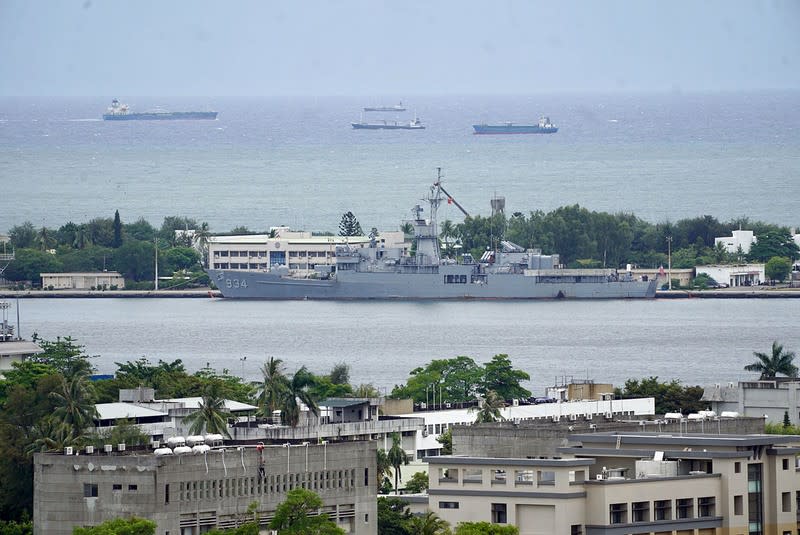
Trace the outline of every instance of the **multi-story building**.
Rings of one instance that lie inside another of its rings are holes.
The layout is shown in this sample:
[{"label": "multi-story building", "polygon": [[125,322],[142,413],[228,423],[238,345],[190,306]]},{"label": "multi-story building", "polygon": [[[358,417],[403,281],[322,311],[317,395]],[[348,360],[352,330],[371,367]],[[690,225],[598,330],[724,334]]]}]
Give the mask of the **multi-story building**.
[{"label": "multi-story building", "polygon": [[[279,228],[270,235],[211,236],[208,241],[209,267],[216,269],[267,270],[273,267],[283,266],[293,273],[300,275],[314,272],[317,266],[334,265],[335,250],[337,245],[348,245],[352,247],[369,247],[371,239],[365,236],[316,236],[309,232],[300,232]],[[378,248],[407,250],[411,243],[406,243],[403,232],[382,232],[375,240]]]},{"label": "multi-story building", "polygon": [[521,535],[578,534],[599,535],[648,534],[783,535],[797,533],[800,498],[800,477],[796,459],[799,452],[799,436],[632,433],[581,433],[570,438],[580,446],[560,448],[560,458],[502,458],[441,456],[429,458],[429,509],[453,525],[467,521],[484,521],[518,526]]},{"label": "multi-story building", "polygon": [[764,418],[767,423],[782,424],[786,414],[791,424],[796,425],[800,423],[800,380],[783,377],[779,377],[769,380],[760,380],[723,383],[719,383],[705,387],[701,400],[710,404],[711,409],[720,414],[725,413]]},{"label": "multi-story building", "polygon": [[728,253],[735,254],[741,251],[744,254],[748,254],[752,246],[757,241],[753,231],[749,230],[733,230],[731,236],[727,237],[715,237],[715,247],[721,244]]},{"label": "multi-story building", "polygon": [[75,526],[91,526],[116,518],[134,515],[156,521],[156,535],[195,535],[217,528],[231,528],[256,518],[265,531],[278,506],[292,489],[305,488],[317,493],[323,501],[322,511],[348,533],[362,535],[377,535],[376,445],[373,441],[272,446],[252,445],[229,445],[206,448],[177,446],[172,450],[163,447],[153,451],[126,451],[123,445],[109,445],[102,451],[67,451],[63,454],[35,454],[34,459],[34,529],[36,534],[69,535]]}]

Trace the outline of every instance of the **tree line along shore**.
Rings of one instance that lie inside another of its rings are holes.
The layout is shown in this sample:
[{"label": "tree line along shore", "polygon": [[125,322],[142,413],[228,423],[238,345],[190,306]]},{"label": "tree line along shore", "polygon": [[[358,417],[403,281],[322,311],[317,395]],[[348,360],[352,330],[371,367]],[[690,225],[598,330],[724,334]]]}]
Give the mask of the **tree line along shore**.
[{"label": "tree line along shore", "polygon": [[[771,261],[779,268],[773,271],[776,281],[787,276],[793,262],[800,258],[800,249],[794,241],[789,227],[741,218],[723,222],[709,215],[669,222],[651,224],[630,213],[611,213],[591,211],[578,205],[561,207],[549,212],[538,211],[467,217],[459,224],[446,219],[439,226],[443,254],[454,257],[466,251],[478,259],[485,250],[498,247],[501,241],[508,240],[526,248],[540,248],[544,254],[559,254],[564,266],[578,268],[624,268],[628,263],[645,269],[670,265],[675,269],[692,268],[700,265]],[[181,216],[167,216],[158,229],[143,218],[126,224],[117,210],[113,217],[99,217],[85,223],[68,222],[58,228],[36,227],[29,221],[10,228],[7,242],[0,247],[5,254],[15,254],[2,275],[12,288],[23,289],[40,286],[41,273],[117,271],[125,278],[125,288],[129,290],[149,290],[154,288],[157,253],[159,279],[170,278],[161,288],[205,288],[211,284],[203,269],[207,262],[207,242],[211,235],[271,234],[239,226],[227,232],[213,232],[208,223]],[[748,253],[727,251],[713,239],[743,228],[752,230],[757,239]],[[351,212],[345,212],[337,234],[342,236],[363,235],[361,225]],[[316,235],[334,235],[330,232],[315,232]],[[378,234],[374,226],[370,234]]]}]

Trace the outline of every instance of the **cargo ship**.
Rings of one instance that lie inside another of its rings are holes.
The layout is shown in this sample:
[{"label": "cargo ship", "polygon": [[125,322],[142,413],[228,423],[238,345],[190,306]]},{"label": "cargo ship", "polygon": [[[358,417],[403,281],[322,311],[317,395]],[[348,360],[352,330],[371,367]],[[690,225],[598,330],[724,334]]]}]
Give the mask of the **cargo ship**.
[{"label": "cargo ship", "polygon": [[417,205],[412,211],[414,255],[406,254],[403,248],[383,248],[373,239],[365,244],[338,244],[332,252],[334,264],[318,264],[310,275],[297,276],[283,263],[269,264],[263,269],[227,269],[222,266],[207,269],[210,278],[225,298],[244,299],[301,300],[367,300],[574,299],[654,298],[657,278],[635,277],[629,272],[619,272],[614,269],[565,269],[560,264],[559,255],[544,255],[539,249],[526,249],[505,240],[498,250],[486,251],[479,260],[466,253],[457,260],[441,256],[436,212],[443,202],[455,202],[442,186],[440,179],[434,183],[425,199],[430,206],[427,218],[423,216],[424,209]]},{"label": "cargo ship", "polygon": [[477,134],[549,134],[556,133],[559,129],[551,122],[549,117],[542,117],[536,125],[517,124],[510,122],[490,125],[488,124],[481,124],[473,125],[474,133]]},{"label": "cargo ship", "polygon": [[351,124],[354,129],[383,130],[422,130],[426,128],[419,119],[415,117],[413,120],[404,122],[402,121],[393,121],[383,120],[372,122],[355,122]]},{"label": "cargo ship", "polygon": [[103,120],[110,121],[141,120],[216,120],[218,112],[214,111],[186,111],[174,112],[157,110],[144,112],[131,112],[127,104],[120,103],[117,99],[113,99],[111,105],[102,116]]},{"label": "cargo ship", "polygon": [[386,106],[364,107],[362,111],[369,112],[402,112],[406,110],[401,101],[399,104],[391,106]]}]

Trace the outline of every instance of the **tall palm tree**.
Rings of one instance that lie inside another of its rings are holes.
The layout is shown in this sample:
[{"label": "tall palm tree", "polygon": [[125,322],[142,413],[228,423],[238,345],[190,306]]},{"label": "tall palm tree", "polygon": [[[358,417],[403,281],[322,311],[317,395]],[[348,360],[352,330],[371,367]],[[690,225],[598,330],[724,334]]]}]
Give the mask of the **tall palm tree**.
[{"label": "tall palm tree", "polygon": [[[504,401],[499,397],[495,391],[491,390],[486,393],[485,398],[481,401],[477,410],[477,415],[475,423],[486,423],[499,421],[504,419],[500,411],[505,405]],[[476,410],[474,408],[470,410]]]},{"label": "tall palm tree", "polygon": [[72,427],[74,437],[82,435],[85,429],[93,424],[93,420],[99,416],[92,398],[92,394],[85,375],[76,375],[70,378],[63,378],[59,389],[49,393],[56,407],[52,415]]},{"label": "tall palm tree", "polygon": [[263,379],[258,396],[257,403],[259,408],[258,413],[259,416],[271,417],[274,411],[279,409],[283,398],[288,386],[288,381],[283,370],[283,363],[282,359],[270,356],[268,361],[263,364],[261,371]]},{"label": "tall palm tree", "polygon": [[417,535],[445,535],[450,534],[449,523],[438,517],[433,511],[428,511],[423,515],[414,517],[410,522],[411,532]]},{"label": "tall palm tree", "polygon": [[783,346],[775,340],[772,345],[772,350],[771,355],[759,352],[753,352],[754,356],[759,360],[744,367],[746,371],[758,372],[761,374],[760,379],[774,379],[779,373],[794,378],[798,376],[798,368],[792,363],[796,353],[788,351],[784,352]]},{"label": "tall palm tree", "polygon": [[31,454],[38,452],[51,452],[62,451],[67,446],[75,446],[84,441],[89,437],[85,434],[75,436],[73,427],[69,424],[60,420],[53,415],[40,419],[31,430],[31,441],[26,449],[26,453]]},{"label": "tall palm tree", "polygon": [[300,406],[298,402],[305,404],[310,412],[316,416],[319,414],[319,409],[314,397],[309,391],[309,387],[313,386],[314,382],[314,376],[304,366],[295,372],[291,379],[287,381],[285,390],[282,396],[281,409],[281,419],[283,424],[294,427],[298,426],[300,414]]},{"label": "tall palm tree", "polygon": [[190,433],[195,434],[203,434],[204,432],[223,435],[230,438],[230,435],[227,429],[227,418],[230,413],[225,406],[225,400],[222,394],[220,381],[211,380],[205,387],[202,398],[198,406],[198,410],[192,413],[184,419],[184,422],[190,425]]},{"label": "tall palm tree", "polygon": [[193,245],[198,248],[201,254],[202,261],[202,265],[208,267],[208,242],[210,235],[210,228],[208,222],[202,222],[195,230],[193,237]]},{"label": "tall palm tree", "polygon": [[447,219],[441,224],[440,236],[443,240],[445,244],[445,251],[447,255],[451,254],[450,248],[451,250],[449,239],[455,236],[455,226],[451,220]]},{"label": "tall palm tree", "polygon": [[408,456],[401,446],[399,436],[397,433],[393,433],[392,438],[393,444],[387,454],[387,458],[394,470],[395,488],[395,494],[399,493],[398,485],[402,478],[400,472],[400,466],[409,464],[409,458]]},{"label": "tall palm tree", "polygon": [[391,470],[392,466],[389,460],[386,450],[379,448],[377,449],[376,472],[376,478],[377,488],[380,492],[384,479],[385,478],[391,475]]}]

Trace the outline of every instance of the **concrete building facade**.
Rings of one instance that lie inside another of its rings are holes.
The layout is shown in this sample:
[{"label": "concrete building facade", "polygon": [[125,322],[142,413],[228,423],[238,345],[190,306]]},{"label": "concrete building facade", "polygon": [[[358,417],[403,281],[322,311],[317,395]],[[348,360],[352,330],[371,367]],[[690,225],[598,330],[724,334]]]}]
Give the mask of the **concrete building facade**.
[{"label": "concrete building facade", "polygon": [[706,386],[701,400],[709,403],[711,408],[719,414],[726,412],[747,416],[764,418],[767,423],[780,424],[784,421],[784,415],[788,414],[790,423],[794,425],[800,425],[800,380],[785,378],[778,378],[771,380],[744,381],[737,383],[717,384]]},{"label": "concrete building facade", "polygon": [[[336,245],[348,244],[352,247],[369,247],[371,239],[365,236],[344,237],[340,236],[314,236],[309,232],[290,231],[286,229],[277,229],[274,235],[211,236],[208,241],[209,266],[215,269],[266,270],[273,267],[284,266],[291,272],[300,275],[314,272],[316,266],[333,265]],[[407,250],[411,243],[406,243],[403,232],[382,232],[376,239],[378,248]]]},{"label": "concrete building facade", "polygon": [[765,264],[743,264],[739,265],[714,265],[696,266],[697,275],[705,274],[712,278],[717,282],[727,284],[731,287],[748,286],[754,286],[759,284],[765,280]]},{"label": "concrete building facade", "polygon": [[727,237],[715,237],[715,247],[721,243],[727,253],[735,254],[740,251],[744,254],[749,254],[751,247],[756,241],[753,231],[747,230],[733,230],[731,236]]},{"label": "concrete building facade", "polygon": [[125,285],[124,277],[120,273],[113,271],[108,272],[77,272],[55,273],[42,273],[42,287],[47,288],[51,287],[58,290],[67,289],[78,289],[82,290],[97,289],[124,289]]},{"label": "concrete building facade", "polygon": [[110,452],[68,455],[60,454],[35,454],[34,459],[34,534],[69,535],[75,526],[93,526],[114,518],[135,515],[157,522],[156,535],[196,535],[217,528],[231,528],[254,518],[246,511],[255,502],[260,525],[266,529],[278,506],[292,489],[305,488],[317,493],[323,501],[323,511],[349,534],[377,535],[376,447],[373,442],[362,441],[332,444],[285,446],[232,446],[216,447],[201,453],[157,455],[150,451],[120,451],[115,445]]},{"label": "concrete building facade", "polygon": [[429,509],[453,525],[467,521],[517,525],[521,535],[569,534],[574,535],[674,534],[679,535],[784,535],[797,533],[800,480],[796,459],[800,437],[757,435],[684,435],[656,433],[597,433],[576,435],[570,438],[581,445],[562,448],[558,459],[502,458],[444,456],[429,458]]}]

